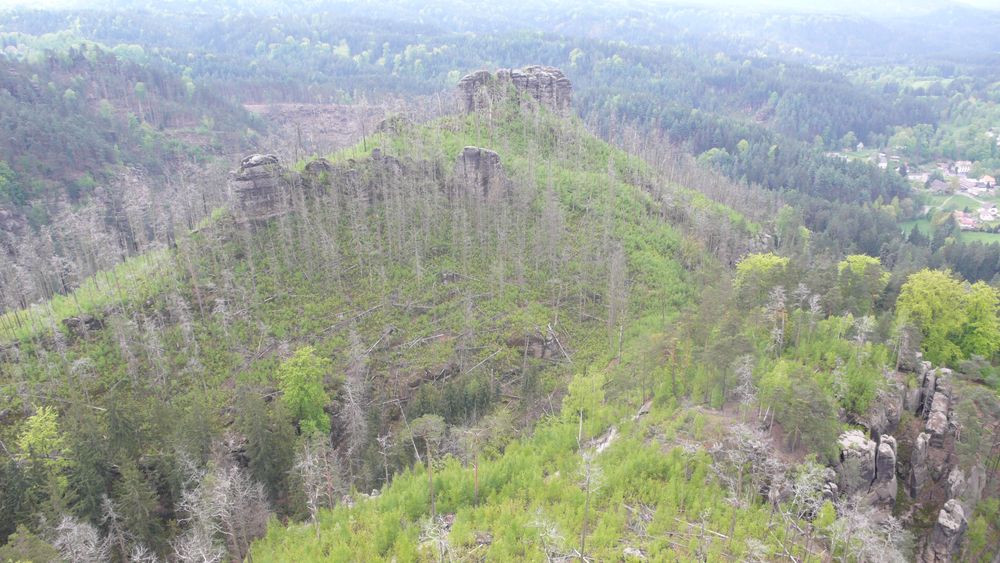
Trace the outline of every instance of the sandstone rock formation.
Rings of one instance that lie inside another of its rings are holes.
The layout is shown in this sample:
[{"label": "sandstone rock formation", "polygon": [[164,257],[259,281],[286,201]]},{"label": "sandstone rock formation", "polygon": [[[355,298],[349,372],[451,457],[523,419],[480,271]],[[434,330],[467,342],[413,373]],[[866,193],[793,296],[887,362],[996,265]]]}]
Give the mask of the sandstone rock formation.
[{"label": "sandstone rock formation", "polygon": [[495,199],[509,195],[511,187],[501,165],[500,157],[496,152],[482,148],[469,146],[464,148],[457,161],[455,167],[456,188],[458,192],[490,199]]},{"label": "sandstone rock formation", "polygon": [[253,154],[243,159],[238,170],[234,173],[235,189],[239,210],[245,219],[254,220],[263,220],[283,213],[287,207],[289,190],[285,186],[284,169],[276,155]]},{"label": "sandstone rock formation", "polygon": [[917,439],[911,454],[911,460],[909,478],[909,490],[911,498],[916,498],[929,481],[929,459],[930,435],[926,433],[921,433]]},{"label": "sandstone rock formation", "polygon": [[837,468],[839,483],[839,488],[842,493],[850,495],[856,492],[867,492],[876,475],[876,455],[877,447],[875,442],[867,438],[861,430],[851,430],[842,434],[838,440],[841,450],[840,463]]},{"label": "sandstone rock formation", "polygon": [[932,532],[918,560],[924,563],[943,563],[952,561],[952,556],[960,544],[966,525],[965,513],[959,502],[951,498],[940,511]]},{"label": "sandstone rock formation", "polygon": [[458,85],[465,112],[473,112],[487,109],[493,104],[512,94],[518,96],[524,94],[543,106],[558,112],[562,112],[568,109],[571,101],[572,89],[571,83],[561,70],[551,67],[533,65],[518,69],[500,69],[494,74],[484,70],[477,71],[462,78]]},{"label": "sandstone rock formation", "polygon": [[68,317],[61,322],[74,337],[85,337],[89,332],[101,330],[104,326],[103,320],[91,315],[84,314],[80,316]]},{"label": "sandstone rock formation", "polygon": [[892,507],[895,503],[897,495],[896,463],[897,459],[897,442],[892,436],[882,436],[876,454],[876,461],[875,478],[871,485],[868,498],[870,502],[876,505]]},{"label": "sandstone rock formation", "polygon": [[851,430],[840,435],[841,460],[837,467],[838,486],[836,490],[846,495],[861,494],[870,505],[891,508],[895,503],[897,491],[896,465],[897,459],[897,444],[894,437],[887,435],[880,436],[878,444],[864,435],[860,430]]}]

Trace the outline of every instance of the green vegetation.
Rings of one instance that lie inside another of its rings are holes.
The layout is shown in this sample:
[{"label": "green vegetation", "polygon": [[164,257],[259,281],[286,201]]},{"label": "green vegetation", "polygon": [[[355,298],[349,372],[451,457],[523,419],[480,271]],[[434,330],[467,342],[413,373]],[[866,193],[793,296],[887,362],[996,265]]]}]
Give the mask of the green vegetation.
[{"label": "green vegetation", "polygon": [[922,345],[927,357],[934,363],[951,365],[974,355],[989,359],[1000,349],[1000,320],[997,316],[1000,297],[996,289],[982,282],[977,283],[968,288],[946,272],[923,270],[912,275],[902,287],[896,309],[899,322],[914,324],[924,335]]},{"label": "green vegetation", "polygon": [[332,363],[327,359],[316,356],[314,348],[307,346],[298,350],[288,359],[281,363],[277,372],[279,387],[282,394],[281,398],[293,420],[297,423],[301,434],[309,436],[315,433],[330,434],[330,418],[323,410],[324,406],[330,403],[330,399],[324,387],[324,377],[331,371]]},{"label": "green vegetation", "polygon": [[[981,205],[965,195],[932,196],[906,181],[907,172],[940,158],[973,160],[973,176],[995,169],[999,72],[989,59],[937,60],[937,46],[992,53],[998,33],[979,12],[950,13],[982,41],[952,42],[935,19],[903,16],[866,29],[864,18],[566,3],[496,5],[485,19],[479,7],[408,1],[384,5],[374,17],[368,4],[274,6],[223,1],[180,14],[176,7],[0,12],[0,449],[0,561],[643,560],[903,561],[918,558],[911,535],[929,536],[956,467],[982,499],[964,498],[968,528],[953,557],[986,561],[997,543],[1000,406],[1000,245],[986,244],[1000,234],[961,231],[952,211]],[[532,63],[559,66],[573,84],[572,109],[555,109],[512,86],[475,111],[459,114],[442,93],[473,68],[517,67]],[[948,462],[913,492],[915,444],[935,395],[911,393],[936,381],[947,398],[947,430],[932,437]],[[884,469],[852,495],[863,460],[844,455],[837,442],[848,429],[881,457],[887,434],[897,438],[898,499],[884,499]],[[269,136],[241,104],[254,104],[291,137]],[[955,369],[919,381],[920,359]],[[358,140],[323,159],[301,155]],[[879,54],[844,58],[860,45],[878,45]],[[887,66],[886,53],[904,53],[908,64]],[[870,162],[886,151],[887,170]]]}]

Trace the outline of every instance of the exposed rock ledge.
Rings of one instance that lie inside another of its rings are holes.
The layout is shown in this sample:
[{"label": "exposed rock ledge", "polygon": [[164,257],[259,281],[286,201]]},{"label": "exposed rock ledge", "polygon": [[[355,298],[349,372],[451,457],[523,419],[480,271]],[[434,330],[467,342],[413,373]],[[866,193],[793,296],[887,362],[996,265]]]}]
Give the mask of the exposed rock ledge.
[{"label": "exposed rock ledge", "polygon": [[472,112],[488,109],[492,104],[503,99],[513,91],[517,94],[524,93],[541,105],[555,111],[562,112],[570,107],[572,92],[571,82],[560,69],[546,66],[532,65],[519,69],[499,69],[495,75],[483,69],[467,75],[460,80],[458,85],[465,112]]}]

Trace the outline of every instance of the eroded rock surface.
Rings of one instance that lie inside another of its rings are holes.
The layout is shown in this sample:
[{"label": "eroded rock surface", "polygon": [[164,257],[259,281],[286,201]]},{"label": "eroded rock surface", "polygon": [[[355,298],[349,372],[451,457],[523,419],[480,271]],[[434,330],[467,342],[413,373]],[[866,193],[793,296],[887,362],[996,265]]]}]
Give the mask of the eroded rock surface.
[{"label": "eroded rock surface", "polygon": [[940,511],[932,532],[919,559],[922,563],[943,563],[952,561],[953,555],[960,544],[966,525],[965,513],[960,503],[954,498],[945,503],[944,507]]},{"label": "eroded rock surface", "polygon": [[876,474],[869,493],[869,499],[873,504],[890,507],[894,505],[897,497],[897,479],[896,475],[897,445],[895,438],[891,436],[882,436],[876,452]]},{"label": "eroded rock surface", "polygon": [[455,175],[458,191],[472,195],[480,196],[487,199],[495,199],[509,194],[510,184],[503,170],[499,156],[496,152],[483,148],[469,146],[464,148],[456,163],[455,170]]},{"label": "eroded rock surface", "polygon": [[839,443],[841,450],[841,460],[837,470],[840,492],[849,495],[858,492],[866,493],[876,476],[876,443],[865,436],[861,430],[850,430],[840,436]]},{"label": "eroded rock surface", "polygon": [[283,177],[285,171],[276,155],[268,154],[253,154],[243,159],[238,170],[234,173],[235,189],[239,210],[246,219],[258,220],[265,219],[281,214],[286,210],[288,194]]},{"label": "eroded rock surface", "polygon": [[491,105],[502,100],[511,94],[517,95],[524,94],[543,106],[559,112],[567,110],[570,106],[572,94],[572,86],[570,81],[559,68],[534,65],[518,69],[499,69],[495,75],[483,69],[462,77],[458,85],[465,112],[474,112],[489,109]]}]

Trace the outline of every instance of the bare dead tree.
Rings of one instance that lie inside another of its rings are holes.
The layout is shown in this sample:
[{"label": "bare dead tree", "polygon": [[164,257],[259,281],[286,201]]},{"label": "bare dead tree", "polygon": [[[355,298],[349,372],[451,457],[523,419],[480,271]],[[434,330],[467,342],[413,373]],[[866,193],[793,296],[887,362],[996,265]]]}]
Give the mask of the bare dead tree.
[{"label": "bare dead tree", "polygon": [[588,535],[589,515],[592,494],[599,489],[602,483],[602,472],[600,468],[596,463],[594,454],[588,450],[584,450],[581,454],[580,479],[579,483],[581,488],[585,494],[585,501],[582,528],[581,531],[579,552],[582,557],[586,557],[586,539]]},{"label": "bare dead tree", "polygon": [[320,509],[333,507],[342,493],[345,483],[339,461],[330,445],[327,436],[316,435],[304,443],[302,449],[298,452],[293,469],[301,481],[306,500],[306,505],[318,539],[321,535],[317,517]]},{"label": "bare dead tree", "polygon": [[80,521],[69,515],[63,517],[56,529],[53,545],[66,560],[81,563],[101,563],[107,560],[109,555],[108,547],[94,526],[86,522]]},{"label": "bare dead tree", "polygon": [[233,465],[226,467],[216,466],[211,472],[191,475],[188,479],[198,484],[185,490],[178,505],[179,510],[184,516],[178,520],[188,528],[178,541],[173,546],[178,557],[186,561],[193,561],[200,557],[210,561],[217,561],[222,559],[214,558],[224,544],[231,557],[241,561],[246,555],[253,540],[264,534],[270,513],[264,488],[261,484],[254,481],[238,466]]}]

